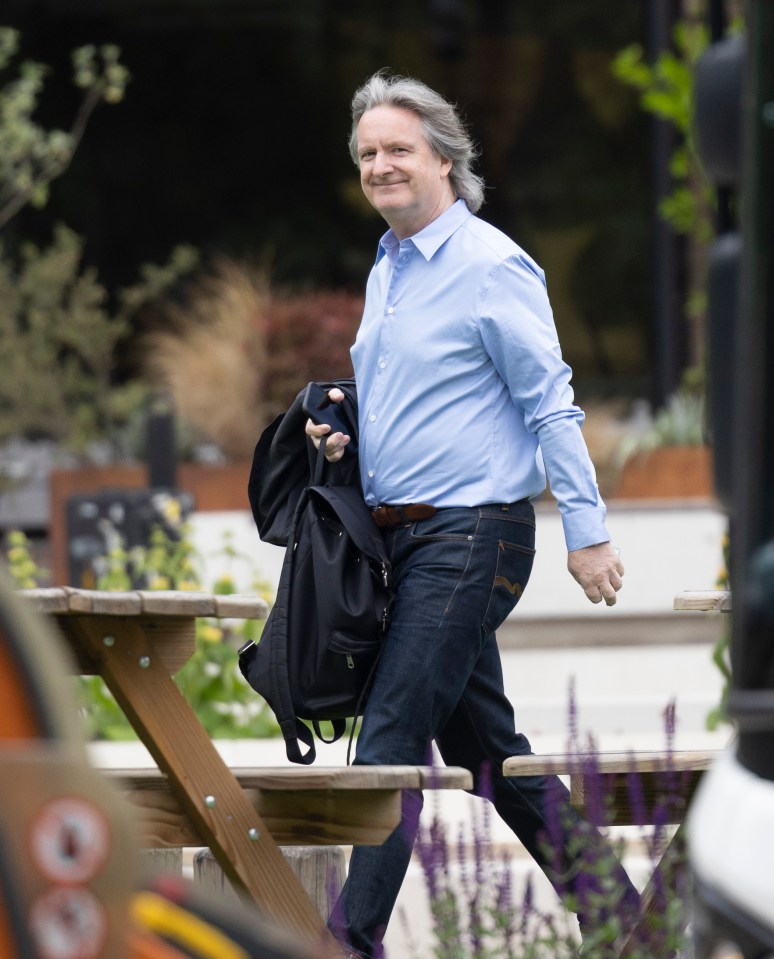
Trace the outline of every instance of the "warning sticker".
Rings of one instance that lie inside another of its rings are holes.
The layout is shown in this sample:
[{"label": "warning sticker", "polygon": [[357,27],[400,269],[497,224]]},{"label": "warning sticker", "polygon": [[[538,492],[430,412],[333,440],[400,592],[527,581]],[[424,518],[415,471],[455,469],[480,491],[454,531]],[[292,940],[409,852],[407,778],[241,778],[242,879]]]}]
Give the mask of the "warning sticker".
[{"label": "warning sticker", "polygon": [[110,830],[104,814],[100,809],[88,801],[78,798],[59,798],[47,803],[33,820],[30,837],[32,857],[41,874],[51,882],[70,884],[89,882],[102,868],[110,851]]},{"label": "warning sticker", "polygon": [[106,911],[103,905],[88,888],[53,888],[38,897],[32,904],[29,919],[29,926],[37,948],[38,959],[95,959],[101,952],[106,939],[108,924]]}]

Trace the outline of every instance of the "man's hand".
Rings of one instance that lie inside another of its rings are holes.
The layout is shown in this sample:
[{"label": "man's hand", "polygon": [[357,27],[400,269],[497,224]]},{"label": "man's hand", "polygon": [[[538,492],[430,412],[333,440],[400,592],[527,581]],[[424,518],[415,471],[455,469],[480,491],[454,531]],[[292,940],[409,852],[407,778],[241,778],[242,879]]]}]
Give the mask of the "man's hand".
[{"label": "man's hand", "polygon": [[[331,463],[336,462],[343,457],[345,448],[351,437],[338,431],[328,436],[325,452],[326,460]],[[321,437],[330,433],[331,428],[328,424],[318,425],[314,424],[311,419],[307,419],[305,432],[312,440],[315,447],[319,449]],[[329,391],[328,395],[331,400],[338,403],[344,400],[344,393],[337,388]]]},{"label": "man's hand", "polygon": [[617,591],[621,589],[624,567],[616,551],[610,543],[608,542],[568,552],[568,568],[570,572],[583,589],[588,599],[595,604],[604,600],[607,606],[615,605],[617,598]]}]

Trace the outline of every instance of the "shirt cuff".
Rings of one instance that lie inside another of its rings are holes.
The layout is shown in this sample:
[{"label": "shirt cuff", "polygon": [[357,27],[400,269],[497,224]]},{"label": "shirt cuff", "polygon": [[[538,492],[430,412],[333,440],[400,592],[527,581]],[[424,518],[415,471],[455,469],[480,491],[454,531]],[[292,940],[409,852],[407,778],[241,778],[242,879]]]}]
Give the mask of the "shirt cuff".
[{"label": "shirt cuff", "polygon": [[562,513],[562,523],[568,552],[605,542],[609,542],[611,538],[605,524],[606,509],[603,505],[595,507],[584,508]]}]

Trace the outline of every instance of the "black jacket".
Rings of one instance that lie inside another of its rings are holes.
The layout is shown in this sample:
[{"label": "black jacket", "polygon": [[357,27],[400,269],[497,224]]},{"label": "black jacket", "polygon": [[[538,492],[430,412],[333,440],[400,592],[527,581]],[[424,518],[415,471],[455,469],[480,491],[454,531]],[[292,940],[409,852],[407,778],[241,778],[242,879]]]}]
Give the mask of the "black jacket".
[{"label": "black jacket", "polygon": [[[246,681],[271,705],[282,731],[290,761],[310,764],[316,755],[312,731],[300,720],[309,720],[320,737],[320,720],[333,722],[333,740],[344,734],[344,719],[361,715],[388,623],[392,598],[391,569],[382,538],[362,497],[356,455],[349,451],[338,464],[326,464],[323,447],[318,452],[305,435],[301,393],[289,410],[263,433],[256,448],[249,488],[251,507],[262,540],[287,546],[276,599],[258,644],[249,643],[239,651],[239,664]],[[357,434],[357,406],[353,380],[324,386],[328,389],[336,385],[345,392],[344,411],[352,427],[353,448]]]},{"label": "black jacket", "polygon": [[[302,493],[309,484],[316,458],[316,450],[304,431],[307,418],[301,407],[304,391],[302,390],[286,413],[280,415],[263,432],[255,448],[248,486],[248,495],[253,515],[261,540],[276,545],[286,545],[292,529],[295,510]],[[350,378],[320,384],[327,390],[337,387],[344,393],[343,412],[350,425],[351,441],[341,461],[326,466],[326,482],[336,485],[355,485],[360,489],[358,462],[356,454],[358,429],[357,394],[354,379]]]}]

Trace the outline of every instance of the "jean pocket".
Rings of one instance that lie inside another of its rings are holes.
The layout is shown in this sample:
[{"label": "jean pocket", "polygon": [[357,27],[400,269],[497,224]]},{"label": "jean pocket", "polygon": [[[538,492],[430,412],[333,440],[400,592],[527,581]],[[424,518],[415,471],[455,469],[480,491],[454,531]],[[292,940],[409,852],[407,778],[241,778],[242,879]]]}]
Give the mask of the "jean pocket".
[{"label": "jean pocket", "polygon": [[416,521],[411,525],[410,536],[412,541],[421,542],[443,541],[471,543],[478,527],[478,513],[476,509],[464,508],[445,508],[440,510],[434,515],[426,519]]},{"label": "jean pocket", "polygon": [[515,607],[522,595],[531,574],[535,552],[533,547],[521,544],[510,543],[502,540],[498,544],[498,556],[489,600],[482,625],[485,635],[494,632]]}]

